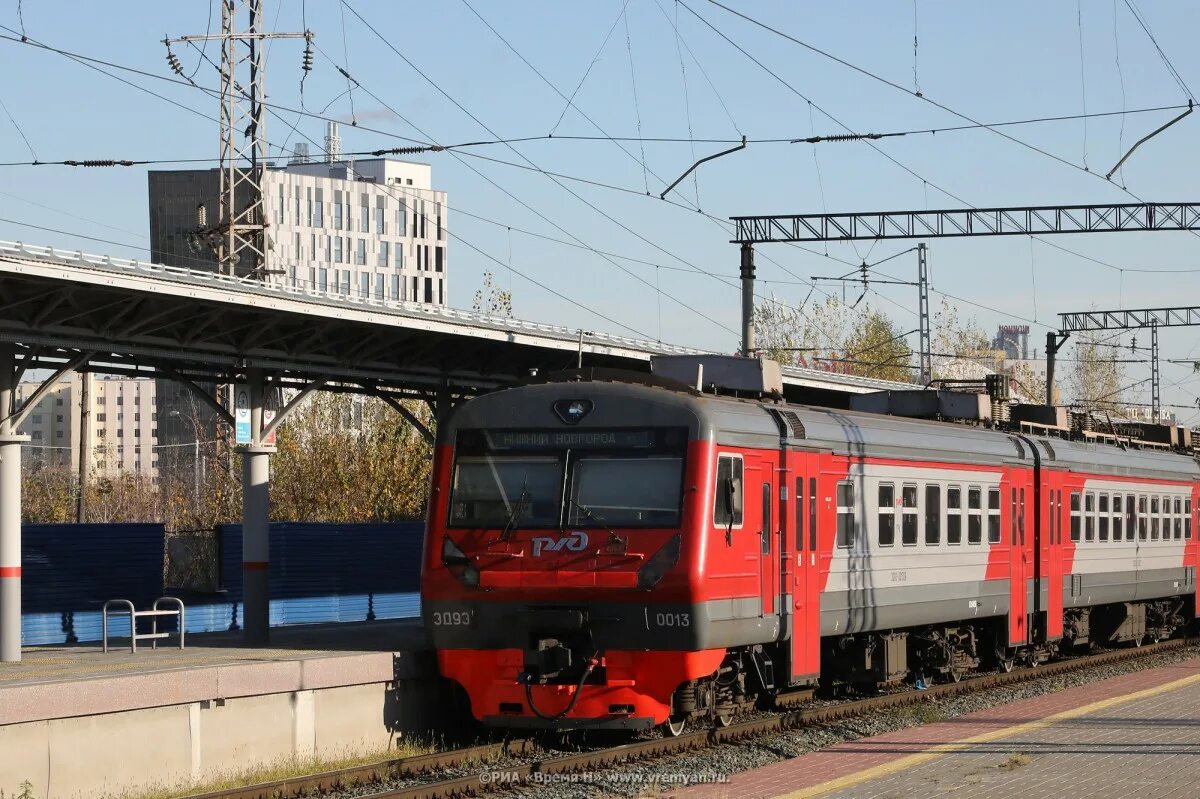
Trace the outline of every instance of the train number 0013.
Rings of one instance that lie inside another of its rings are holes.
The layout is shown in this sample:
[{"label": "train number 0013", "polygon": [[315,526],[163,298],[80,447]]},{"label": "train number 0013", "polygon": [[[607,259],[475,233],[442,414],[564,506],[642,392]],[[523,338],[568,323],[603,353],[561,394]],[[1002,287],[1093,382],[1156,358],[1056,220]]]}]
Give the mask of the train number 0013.
[{"label": "train number 0013", "polygon": [[432,613],[432,621],[435,626],[465,626],[470,624],[472,615],[470,611],[446,611]]},{"label": "train number 0013", "polygon": [[655,619],[657,626],[664,627],[690,627],[690,613],[680,613],[660,612],[655,615]]}]

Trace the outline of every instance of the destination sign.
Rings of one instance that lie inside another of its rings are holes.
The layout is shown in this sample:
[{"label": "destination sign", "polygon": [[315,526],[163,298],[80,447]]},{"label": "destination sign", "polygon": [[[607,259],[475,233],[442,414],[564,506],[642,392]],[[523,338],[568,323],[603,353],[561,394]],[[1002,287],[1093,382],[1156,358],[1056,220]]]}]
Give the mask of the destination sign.
[{"label": "destination sign", "polygon": [[490,448],[494,450],[520,449],[525,450],[602,449],[646,449],[655,447],[655,433],[650,430],[577,430],[494,430],[485,432]]}]

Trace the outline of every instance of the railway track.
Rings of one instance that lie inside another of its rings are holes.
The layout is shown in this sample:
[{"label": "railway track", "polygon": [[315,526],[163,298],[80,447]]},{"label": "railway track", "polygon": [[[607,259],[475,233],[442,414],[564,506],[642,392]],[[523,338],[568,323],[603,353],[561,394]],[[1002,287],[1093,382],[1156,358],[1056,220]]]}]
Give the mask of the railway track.
[{"label": "railway track", "polygon": [[520,738],[450,751],[396,759],[373,764],[190,796],[186,799],[286,799],[436,775],[439,771],[473,769],[471,774],[366,794],[369,799],[452,799],[531,784],[540,776],[568,775],[754,739],[799,728],[830,723],[839,720],[1113,664],[1180,649],[1197,643],[1197,639],[1176,639],[1131,649],[1115,650],[1002,673],[983,675],[958,682],[811,708],[802,707],[813,692],[799,692],[788,697],[785,709],[775,714],[734,723],[727,727],[699,730],[671,738],[654,738],[606,748],[496,766],[499,778],[478,767],[533,756],[541,750],[535,738]]}]

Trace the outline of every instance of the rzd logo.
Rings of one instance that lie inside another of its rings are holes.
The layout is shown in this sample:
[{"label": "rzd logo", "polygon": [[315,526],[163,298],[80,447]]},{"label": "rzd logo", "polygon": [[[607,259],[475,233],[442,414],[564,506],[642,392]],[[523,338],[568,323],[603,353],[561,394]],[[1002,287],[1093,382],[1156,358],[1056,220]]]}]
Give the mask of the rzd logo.
[{"label": "rzd logo", "polygon": [[589,539],[586,533],[582,531],[575,531],[566,536],[558,539],[547,537],[535,537],[532,541],[532,555],[537,558],[544,552],[558,552],[564,550],[575,552],[583,551],[587,547]]}]

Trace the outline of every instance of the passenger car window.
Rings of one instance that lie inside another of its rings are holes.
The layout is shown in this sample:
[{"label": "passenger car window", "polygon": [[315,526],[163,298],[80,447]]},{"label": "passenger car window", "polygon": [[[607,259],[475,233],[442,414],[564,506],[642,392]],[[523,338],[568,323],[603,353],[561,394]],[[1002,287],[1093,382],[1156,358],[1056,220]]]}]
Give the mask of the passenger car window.
[{"label": "passenger car window", "polygon": [[895,532],[895,508],[894,485],[890,483],[880,483],[878,491],[878,503],[877,507],[878,525],[878,542],[880,546],[889,547],[894,544]]},{"label": "passenger car window", "polygon": [[982,489],[978,486],[969,486],[968,491],[968,544],[979,544],[982,540]]},{"label": "passenger car window", "polygon": [[907,484],[902,487],[902,544],[907,547],[916,545],[918,537],[918,493],[916,484]]},{"label": "passenger car window", "polygon": [[1109,510],[1109,495],[1105,493],[1098,494],[1098,516],[1097,520],[1098,534],[1098,541],[1107,542],[1109,538],[1109,525],[1110,521]]},{"label": "passenger car window", "polygon": [[947,543],[951,545],[961,545],[962,533],[962,499],[960,486],[948,486],[946,498],[947,514]]},{"label": "passenger car window", "polygon": [[1119,494],[1114,494],[1112,498],[1112,541],[1117,542],[1122,540],[1124,515],[1123,504],[1123,497]]},{"label": "passenger car window", "polygon": [[925,486],[925,545],[936,545],[940,544],[941,524],[941,510],[940,506],[941,492],[941,485],[930,484]]},{"label": "passenger car window", "polygon": [[1081,509],[1081,498],[1079,492],[1072,492],[1070,496],[1070,538],[1072,542],[1078,542],[1081,538],[1081,519],[1080,515]]},{"label": "passenger car window", "polygon": [[854,508],[854,484],[848,481],[838,483],[836,496],[837,506],[837,522],[836,545],[843,548],[851,547],[854,543],[856,530],[856,524]]},{"label": "passenger car window", "polygon": [[989,543],[999,543],[1001,539],[1000,504],[1000,491],[998,487],[993,487],[988,489],[988,539]]},{"label": "passenger car window", "polygon": [[1095,537],[1095,496],[1094,492],[1087,492],[1084,496],[1084,537],[1085,541],[1093,541]]}]

